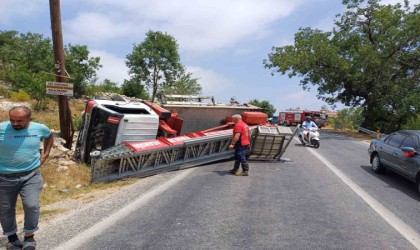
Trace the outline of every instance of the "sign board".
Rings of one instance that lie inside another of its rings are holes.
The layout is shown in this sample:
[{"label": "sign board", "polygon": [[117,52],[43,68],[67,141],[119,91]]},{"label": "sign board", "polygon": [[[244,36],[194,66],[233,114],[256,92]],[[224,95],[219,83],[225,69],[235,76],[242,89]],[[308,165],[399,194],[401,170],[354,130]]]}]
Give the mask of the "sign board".
[{"label": "sign board", "polygon": [[46,85],[46,94],[55,95],[73,96],[73,84],[71,83],[52,82],[47,82]]}]

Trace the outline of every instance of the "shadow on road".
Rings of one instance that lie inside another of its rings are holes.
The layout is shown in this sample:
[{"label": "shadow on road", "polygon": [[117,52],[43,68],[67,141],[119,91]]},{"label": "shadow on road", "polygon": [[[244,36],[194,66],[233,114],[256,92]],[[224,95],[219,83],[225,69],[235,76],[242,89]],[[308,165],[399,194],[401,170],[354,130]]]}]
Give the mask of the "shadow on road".
[{"label": "shadow on road", "polygon": [[388,170],[384,173],[382,174],[378,174],[374,173],[371,167],[372,166],[365,166],[363,165],[359,167],[364,170],[364,171],[385,183],[386,183],[387,187],[390,188],[398,190],[403,193],[412,198],[415,200],[420,201],[420,198],[416,191],[416,184],[413,182],[390,170]]},{"label": "shadow on road", "polygon": [[320,134],[320,140],[353,140],[355,139],[342,133],[331,131],[321,131]]},{"label": "shadow on road", "polygon": [[226,170],[222,171],[219,170],[215,171],[212,172],[219,174],[217,175],[221,176],[233,176],[235,175],[228,172],[229,169]]}]

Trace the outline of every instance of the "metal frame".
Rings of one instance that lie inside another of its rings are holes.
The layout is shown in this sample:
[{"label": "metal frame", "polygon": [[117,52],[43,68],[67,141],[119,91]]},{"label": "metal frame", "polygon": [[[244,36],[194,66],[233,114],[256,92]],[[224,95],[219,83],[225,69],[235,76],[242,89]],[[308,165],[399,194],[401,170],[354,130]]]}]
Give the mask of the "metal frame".
[{"label": "metal frame", "polygon": [[[140,177],[153,175],[162,172],[188,168],[201,165],[219,160],[230,159],[234,157],[233,151],[228,149],[233,135],[229,134],[217,134],[210,136],[206,136],[188,139],[179,145],[174,145],[152,150],[136,152],[132,151],[127,145],[121,144],[100,152],[96,152],[92,156],[92,160],[91,165],[92,169],[91,178],[91,182],[101,182],[110,181],[127,177]],[[252,130],[250,154],[248,156],[250,160],[279,160],[297,131],[292,132],[290,128],[275,126],[259,126]]]}]

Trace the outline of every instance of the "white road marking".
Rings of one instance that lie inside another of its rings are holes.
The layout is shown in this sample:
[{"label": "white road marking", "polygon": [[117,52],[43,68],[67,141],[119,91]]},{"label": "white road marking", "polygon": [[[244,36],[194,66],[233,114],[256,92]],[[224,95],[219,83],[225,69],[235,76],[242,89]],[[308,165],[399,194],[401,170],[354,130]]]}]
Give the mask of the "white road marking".
[{"label": "white road marking", "polygon": [[363,146],[368,146],[369,148],[370,142],[364,141],[354,140],[352,140],[350,141]]},{"label": "white road marking", "polygon": [[148,201],[162,193],[182,180],[197,168],[189,168],[191,169],[184,170],[178,175],[168,181],[157,187],[151,190],[138,198],[131,203],[117,211],[108,217],[97,223],[91,227],[86,230],[81,232],[66,242],[54,248],[58,250],[66,249],[76,249],[91,239],[99,235],[106,230],[125,217],[129,215],[144,205],[148,203]]},{"label": "white road marking", "polygon": [[360,187],[336,167],[316,151],[316,149],[308,148],[309,151],[322,162],[335,174],[351,189],[360,197],[382,217],[389,224],[393,227],[404,237],[418,249],[420,249],[420,237],[419,233],[418,233],[405,223],[389,210]]}]

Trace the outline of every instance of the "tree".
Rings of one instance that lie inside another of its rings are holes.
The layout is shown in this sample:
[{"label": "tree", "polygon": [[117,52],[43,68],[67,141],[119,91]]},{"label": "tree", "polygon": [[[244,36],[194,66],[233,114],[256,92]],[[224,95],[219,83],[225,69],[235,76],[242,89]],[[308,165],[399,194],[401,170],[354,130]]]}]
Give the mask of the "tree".
[{"label": "tree", "polygon": [[125,80],[122,86],[122,90],[123,94],[130,97],[134,97],[146,100],[149,99],[149,96],[146,90],[144,85],[139,82],[141,81],[137,81],[135,80],[137,79],[133,78],[129,80]]},{"label": "tree", "polygon": [[[32,33],[20,34],[16,31],[0,31],[0,79],[4,80],[12,85],[12,90],[24,90],[30,94],[32,98],[37,100],[36,108],[43,107],[47,99],[45,85],[47,81],[55,81],[54,70],[53,48],[50,38],[45,38],[40,34]],[[69,82],[73,83],[75,96],[79,96],[85,93],[87,84],[96,80],[96,70],[100,68],[99,57],[89,57],[89,51],[86,46],[69,44],[65,47],[66,55],[66,69],[70,77]]]},{"label": "tree", "polygon": [[362,114],[363,108],[361,107],[357,107],[359,108],[346,108],[338,112],[337,117],[333,118],[328,118],[328,120],[331,120],[334,126],[334,128],[343,129],[357,130],[357,129],[362,121]]},{"label": "tree", "polygon": [[86,94],[90,96],[93,96],[100,92],[107,93],[118,93],[116,94],[122,93],[122,91],[120,87],[118,87],[118,84],[108,79],[105,79],[101,84],[97,85],[93,83],[88,84],[86,87]]},{"label": "tree", "polygon": [[251,104],[257,106],[263,109],[264,111],[268,116],[268,117],[272,117],[275,114],[276,110],[273,105],[269,103],[270,102],[265,100],[261,101],[257,100],[258,99],[254,99],[248,102]]},{"label": "tree", "polygon": [[[0,73],[4,70],[10,67],[11,65],[13,68],[13,63],[17,58],[16,53],[16,49],[18,46],[18,34],[20,34],[16,31],[0,31]],[[1,78],[4,78],[4,76],[0,75]]]},{"label": "tree", "polygon": [[12,82],[12,90],[16,91],[25,90],[31,97],[37,101],[34,108],[38,110],[45,107],[48,102],[45,87],[45,83],[54,79],[53,75],[47,73],[53,69],[54,63],[52,57],[53,53],[52,49],[51,40],[47,38],[43,38],[41,34],[30,33],[17,35],[19,34],[14,31],[6,31],[1,33],[0,52],[3,66],[0,70],[1,72],[0,76],[8,82]]},{"label": "tree", "polygon": [[166,33],[150,31],[146,33],[146,37],[144,41],[138,45],[133,45],[133,53],[126,55],[126,65],[130,68],[129,73],[132,74],[132,80],[145,84],[147,88],[152,88],[152,96],[151,101],[154,102],[155,97],[159,94],[162,89],[173,84],[174,78],[181,67],[180,59],[178,51],[178,45],[175,39]]},{"label": "tree", "polygon": [[403,8],[400,4],[383,6],[379,4],[379,0],[369,0],[365,5],[363,0],[344,0],[342,4],[347,4],[347,10],[335,23],[335,28],[329,32],[324,32],[317,29],[302,28],[295,35],[294,45],[274,48],[268,59],[264,61],[265,67],[290,77],[298,76],[303,78],[301,82],[302,89],[308,89],[311,85],[317,86],[318,97],[332,104],[340,102],[352,107],[362,106],[364,119],[361,126],[373,130],[380,129],[387,132],[398,130],[414,116],[419,113],[420,108],[419,63],[418,59],[420,54],[420,19],[418,13],[420,6],[416,5],[412,11],[407,2]]},{"label": "tree", "polygon": [[96,71],[103,66],[100,63],[100,57],[90,57],[89,55],[90,53],[86,45],[74,45],[70,44],[65,47],[66,56],[65,59],[65,66],[67,71],[70,76],[69,82],[73,83],[74,87],[74,95],[77,97],[87,94],[87,88],[88,84],[94,84],[97,79]]},{"label": "tree", "polygon": [[101,91],[104,92],[115,93],[119,93],[121,92],[120,88],[119,88],[117,83],[110,81],[112,80],[106,79],[105,79],[102,84],[99,85]]},{"label": "tree", "polygon": [[171,94],[186,95],[197,95],[201,94],[202,88],[201,86],[198,82],[198,78],[192,78],[192,73],[188,72],[187,74],[185,67],[182,67],[178,73],[172,85],[166,86],[162,89],[162,94],[167,95]]}]

